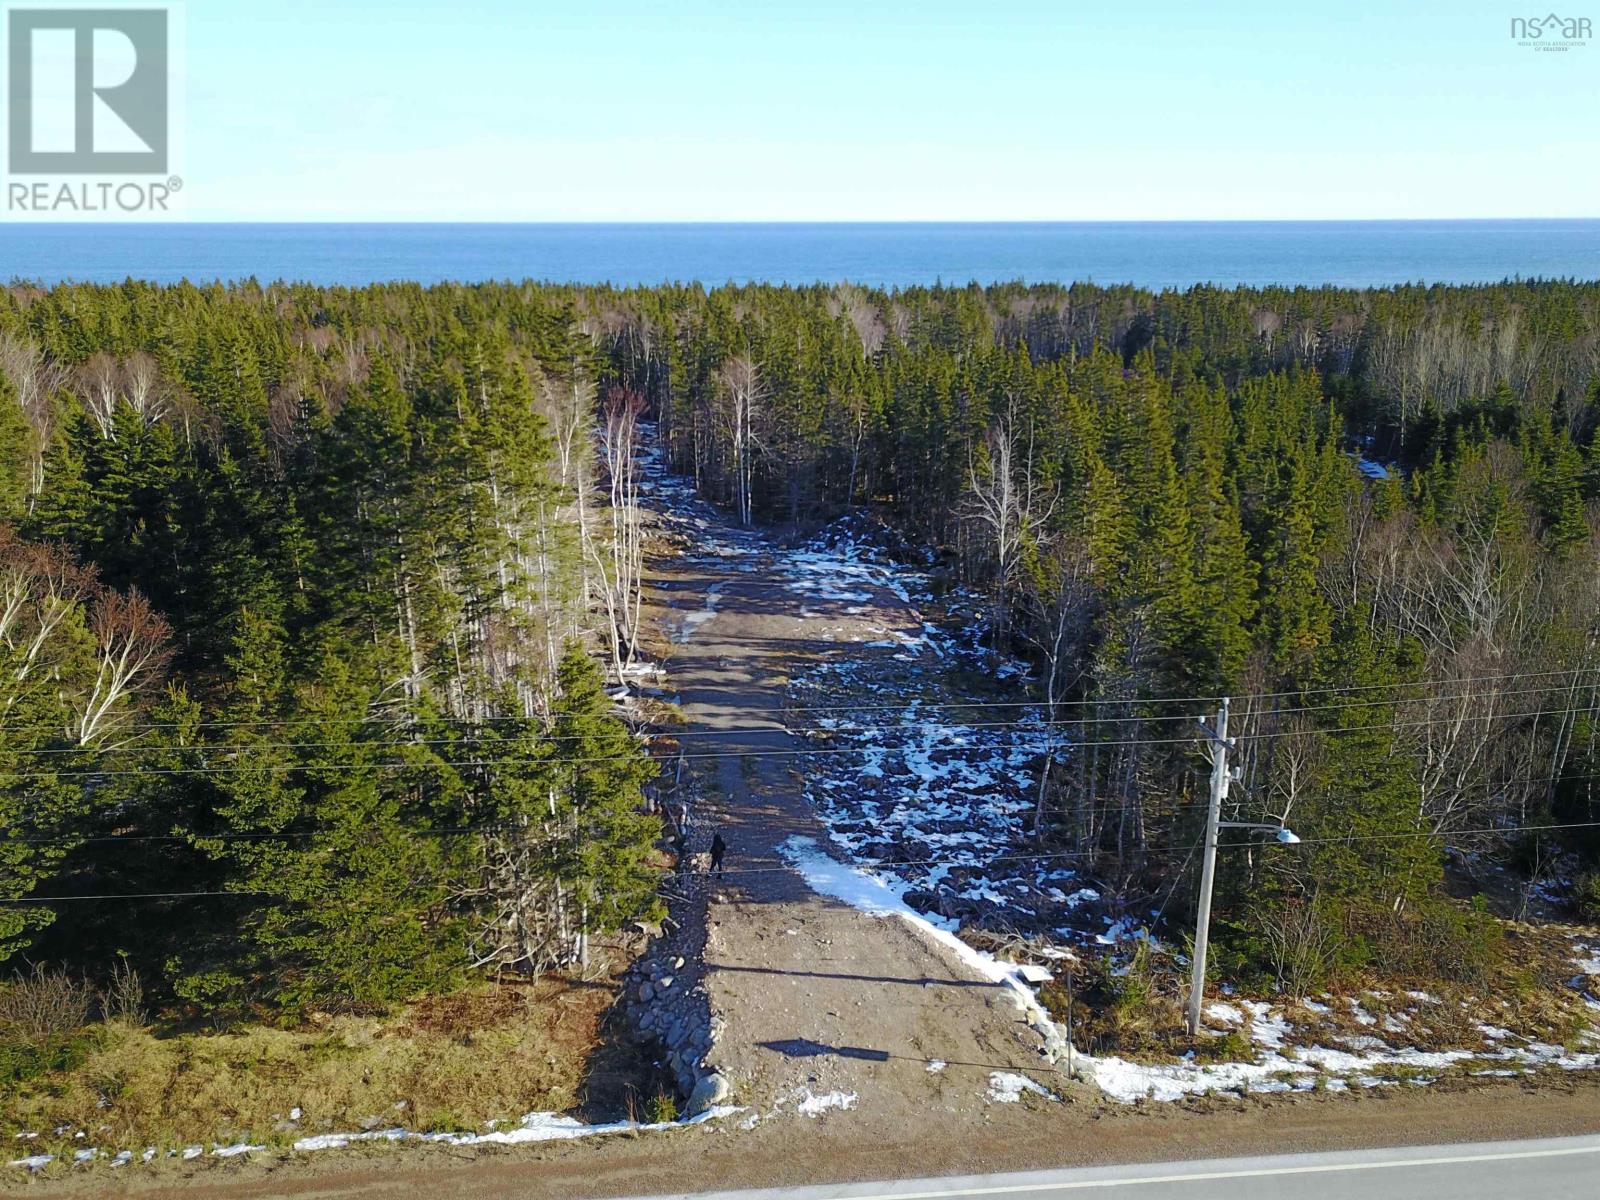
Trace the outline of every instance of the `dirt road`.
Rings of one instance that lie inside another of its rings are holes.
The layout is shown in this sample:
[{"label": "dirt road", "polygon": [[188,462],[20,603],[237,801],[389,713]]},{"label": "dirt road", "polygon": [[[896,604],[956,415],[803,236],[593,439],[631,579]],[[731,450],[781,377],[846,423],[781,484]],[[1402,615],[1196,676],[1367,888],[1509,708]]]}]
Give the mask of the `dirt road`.
[{"label": "dirt road", "polygon": [[724,1023],[715,1058],[735,1084],[735,1100],[762,1118],[848,1106],[852,1120],[893,1131],[937,1111],[982,1118],[993,1072],[1023,1073],[1058,1091],[1066,1084],[1040,1057],[1041,1038],[1027,1024],[1007,989],[979,976],[925,934],[896,919],[868,915],[810,891],[779,850],[792,837],[827,841],[805,800],[801,783],[811,749],[781,721],[787,678],[841,643],[872,643],[888,628],[920,632],[922,619],[890,590],[859,585],[847,598],[796,600],[783,558],[757,536],[722,526],[701,531],[700,550],[663,564],[655,582],[653,611],[674,646],[668,672],[690,727],[684,742],[706,784],[693,849],[704,851],[715,828],[728,840],[728,874],[710,900],[704,973],[713,1012]]}]

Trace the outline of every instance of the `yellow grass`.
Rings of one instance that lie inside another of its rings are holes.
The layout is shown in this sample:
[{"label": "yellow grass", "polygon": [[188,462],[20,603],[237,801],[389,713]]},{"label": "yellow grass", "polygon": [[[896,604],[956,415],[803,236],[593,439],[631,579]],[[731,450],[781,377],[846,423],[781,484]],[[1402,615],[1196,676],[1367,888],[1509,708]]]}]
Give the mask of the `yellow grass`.
[{"label": "yellow grass", "polygon": [[[76,1071],[31,1080],[0,1095],[0,1130],[8,1146],[39,1154],[94,1145],[108,1152],[243,1141],[282,1145],[308,1133],[360,1129],[363,1123],[426,1129],[479,1129],[489,1120],[515,1118],[531,1110],[568,1110],[578,1099],[585,1061],[596,1043],[600,1016],[613,997],[611,985],[580,986],[554,980],[535,987],[491,985],[449,997],[426,999],[389,1018],[328,1017],[296,1031],[253,1026],[230,1032],[169,1033],[115,1024],[104,1027],[101,1044]],[[31,1141],[14,1140],[23,1131],[39,1134]]]}]

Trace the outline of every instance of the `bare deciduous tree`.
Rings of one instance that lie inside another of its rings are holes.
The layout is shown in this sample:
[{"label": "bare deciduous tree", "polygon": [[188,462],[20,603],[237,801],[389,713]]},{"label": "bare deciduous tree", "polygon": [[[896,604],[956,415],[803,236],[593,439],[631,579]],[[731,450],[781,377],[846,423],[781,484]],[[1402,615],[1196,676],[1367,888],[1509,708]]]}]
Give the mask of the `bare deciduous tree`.
[{"label": "bare deciduous tree", "polygon": [[613,667],[619,678],[635,654],[642,623],[641,588],[643,561],[643,525],[638,492],[638,427],[645,408],[643,398],[630,389],[613,386],[603,402],[600,436],[601,450],[610,490],[608,512],[611,533],[603,551],[594,538],[588,539],[589,550],[600,578],[601,595],[607,612]]},{"label": "bare deciduous tree", "polygon": [[95,639],[96,672],[78,707],[76,737],[81,746],[100,744],[125,725],[129,718],[127,700],[163,672],[170,657],[170,627],[136,590],[125,595],[111,589],[100,589],[91,606],[88,623]]},{"label": "bare deciduous tree", "polygon": [[994,635],[998,644],[1005,634],[1022,549],[1048,520],[1055,501],[1053,496],[1042,508],[1036,495],[1030,433],[1019,454],[1018,433],[1009,414],[990,429],[985,442],[986,453],[982,462],[969,456],[967,517],[984,529],[993,564],[995,586]]},{"label": "bare deciduous tree", "polygon": [[50,442],[55,422],[55,395],[65,383],[66,371],[51,359],[32,341],[7,331],[0,331],[0,371],[10,384],[15,399],[33,430],[33,440],[30,450],[29,494],[30,504],[43,486],[44,453]]},{"label": "bare deciduous tree", "polygon": [[749,356],[739,355],[727,360],[717,372],[722,397],[721,418],[730,451],[735,507],[740,524],[749,526],[753,518],[753,485],[755,461],[763,447],[757,429],[765,394],[758,366]]}]

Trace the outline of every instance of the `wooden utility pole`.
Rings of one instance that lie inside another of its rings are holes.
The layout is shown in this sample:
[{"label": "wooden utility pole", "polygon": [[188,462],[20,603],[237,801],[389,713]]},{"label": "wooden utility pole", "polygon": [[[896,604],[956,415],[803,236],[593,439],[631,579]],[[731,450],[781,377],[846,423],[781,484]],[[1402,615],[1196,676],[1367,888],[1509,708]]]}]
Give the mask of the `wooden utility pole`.
[{"label": "wooden utility pole", "polygon": [[1198,1036],[1206,970],[1210,920],[1220,817],[1231,779],[1228,764],[1228,754],[1232,744],[1227,740],[1229,701],[1225,697],[1218,712],[1215,730],[1208,729],[1202,719],[1200,725],[1212,745],[1212,771],[1204,843],[1187,1021],[1190,1036]]}]

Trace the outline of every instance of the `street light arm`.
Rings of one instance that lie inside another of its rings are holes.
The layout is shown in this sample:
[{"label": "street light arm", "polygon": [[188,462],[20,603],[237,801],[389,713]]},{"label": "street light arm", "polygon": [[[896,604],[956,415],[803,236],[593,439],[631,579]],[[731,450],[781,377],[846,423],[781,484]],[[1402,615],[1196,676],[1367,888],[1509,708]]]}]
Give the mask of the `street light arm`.
[{"label": "street light arm", "polygon": [[1267,832],[1277,832],[1282,826],[1275,823],[1268,823],[1225,821],[1218,821],[1219,828],[1230,828],[1256,830]]},{"label": "street light arm", "polygon": [[1219,828],[1231,828],[1265,832],[1274,834],[1277,841],[1282,844],[1298,844],[1301,839],[1284,825],[1278,824],[1228,821],[1218,821]]}]

